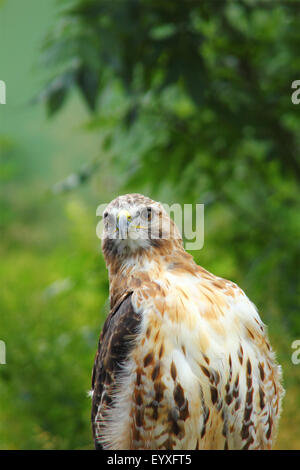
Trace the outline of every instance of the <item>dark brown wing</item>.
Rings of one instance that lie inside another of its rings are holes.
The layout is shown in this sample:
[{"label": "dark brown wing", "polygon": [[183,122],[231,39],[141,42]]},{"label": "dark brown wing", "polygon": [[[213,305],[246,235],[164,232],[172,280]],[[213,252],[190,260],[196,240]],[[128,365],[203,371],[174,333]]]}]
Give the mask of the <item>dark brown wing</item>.
[{"label": "dark brown wing", "polygon": [[131,300],[132,292],[128,292],[123,299],[111,312],[107,318],[103,327],[100,337],[92,375],[92,388],[93,392],[92,407],[92,412],[91,416],[92,420],[93,436],[96,449],[103,449],[99,441],[101,437],[101,430],[108,409],[113,406],[112,397],[117,377],[121,369],[121,365],[125,362],[128,357],[133,346],[133,341],[137,335],[139,325],[141,321],[140,315],[135,312],[132,306]]}]

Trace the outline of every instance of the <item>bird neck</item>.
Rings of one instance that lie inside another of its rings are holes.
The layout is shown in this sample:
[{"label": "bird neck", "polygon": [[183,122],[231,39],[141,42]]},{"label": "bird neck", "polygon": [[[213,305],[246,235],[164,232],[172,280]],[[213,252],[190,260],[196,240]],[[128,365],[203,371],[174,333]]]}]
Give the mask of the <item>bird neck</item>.
[{"label": "bird neck", "polygon": [[127,292],[133,291],[138,288],[142,288],[144,284],[154,282],[161,278],[166,270],[178,269],[179,266],[183,269],[187,262],[194,264],[192,256],[185,251],[181,243],[176,245],[172,244],[172,250],[165,246],[164,250],[160,250],[155,247],[145,250],[138,251],[133,253],[129,256],[123,257],[115,257],[106,262],[109,274],[110,288],[110,298],[111,308],[113,308]]}]

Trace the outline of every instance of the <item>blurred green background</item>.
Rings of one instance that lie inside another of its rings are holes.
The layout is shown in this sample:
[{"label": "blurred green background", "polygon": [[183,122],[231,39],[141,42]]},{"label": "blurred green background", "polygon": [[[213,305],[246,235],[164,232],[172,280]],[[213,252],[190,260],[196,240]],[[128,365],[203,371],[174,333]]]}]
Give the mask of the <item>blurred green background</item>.
[{"label": "blurred green background", "polygon": [[92,449],[90,425],[90,402],[87,396],[98,337],[107,311],[108,281],[96,231],[98,205],[126,192],[141,192],[165,203],[205,203],[205,242],[202,250],[192,253],[200,264],[216,274],[236,281],[258,307],[284,372],[285,396],[277,449],[300,449],[300,367],[291,363],[292,341],[300,338],[299,243],[300,107],[291,103],[292,82],[300,78],[300,2],[219,1],[93,0],[56,1],[52,0],[2,1],[0,5],[0,77],[7,85],[7,105],[0,105],[0,336],[7,346],[7,365],[0,365],[0,449]]}]

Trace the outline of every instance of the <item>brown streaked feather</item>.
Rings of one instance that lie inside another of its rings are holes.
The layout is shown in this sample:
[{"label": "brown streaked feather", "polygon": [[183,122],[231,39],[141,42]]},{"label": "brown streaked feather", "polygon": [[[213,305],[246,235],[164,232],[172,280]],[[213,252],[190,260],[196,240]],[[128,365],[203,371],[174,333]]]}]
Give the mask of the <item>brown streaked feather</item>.
[{"label": "brown streaked feather", "polygon": [[117,377],[133,346],[133,342],[137,332],[141,319],[139,314],[135,313],[132,306],[131,299],[132,292],[127,292],[117,304],[105,321],[99,341],[97,353],[95,359],[92,376],[92,388],[93,392],[92,407],[92,412],[91,416],[92,420],[93,435],[96,449],[102,449],[101,440],[101,432],[102,428],[105,423],[105,419],[108,409],[113,406],[113,400],[114,388],[117,381]]}]

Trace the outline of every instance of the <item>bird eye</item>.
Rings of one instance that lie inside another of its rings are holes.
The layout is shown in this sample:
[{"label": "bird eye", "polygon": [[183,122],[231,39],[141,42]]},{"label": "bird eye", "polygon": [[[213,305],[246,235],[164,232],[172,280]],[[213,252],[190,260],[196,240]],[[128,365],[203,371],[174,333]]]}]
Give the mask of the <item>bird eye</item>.
[{"label": "bird eye", "polygon": [[116,227],[116,222],[115,217],[111,214],[107,212],[106,211],[103,215],[105,229],[109,231],[111,231],[115,229]]}]

